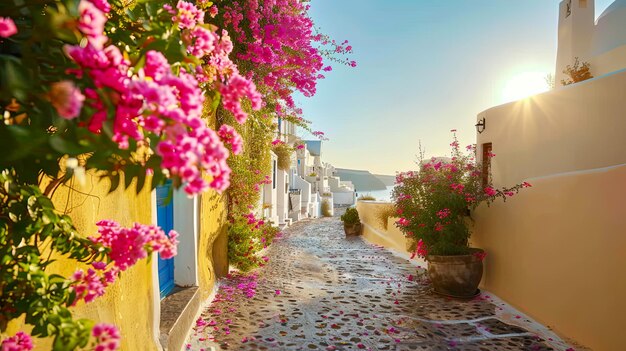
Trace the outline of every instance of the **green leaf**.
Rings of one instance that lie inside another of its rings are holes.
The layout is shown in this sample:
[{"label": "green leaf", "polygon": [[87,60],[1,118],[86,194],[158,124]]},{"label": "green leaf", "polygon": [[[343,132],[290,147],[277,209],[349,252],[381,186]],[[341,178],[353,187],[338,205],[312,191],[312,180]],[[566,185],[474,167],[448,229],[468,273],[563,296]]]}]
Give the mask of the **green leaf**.
[{"label": "green leaf", "polygon": [[86,150],[78,144],[72,141],[65,139],[58,135],[53,135],[55,136],[50,137],[49,142],[52,148],[59,152],[70,155],[78,155],[84,153]]},{"label": "green leaf", "polygon": [[30,84],[31,80],[28,73],[21,63],[21,61],[15,57],[6,55],[0,55],[0,71],[3,73],[0,76],[0,92],[7,97],[14,97],[21,101],[26,101],[31,88]]},{"label": "green leaf", "polygon": [[116,173],[109,176],[108,178],[110,179],[111,183],[111,184],[110,188],[108,192],[109,194],[113,192],[119,187],[120,181],[120,174],[116,172]]}]

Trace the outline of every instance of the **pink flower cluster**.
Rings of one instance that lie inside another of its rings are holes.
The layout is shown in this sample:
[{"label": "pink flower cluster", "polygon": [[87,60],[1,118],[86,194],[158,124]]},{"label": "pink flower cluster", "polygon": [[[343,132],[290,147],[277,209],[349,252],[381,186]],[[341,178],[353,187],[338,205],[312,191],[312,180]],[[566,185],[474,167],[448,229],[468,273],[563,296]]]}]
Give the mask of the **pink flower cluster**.
[{"label": "pink flower cluster", "polygon": [[233,28],[236,40],[247,47],[240,53],[238,58],[250,62],[255,65],[269,67],[268,74],[262,78],[265,85],[277,92],[284,98],[290,95],[292,91],[284,88],[293,84],[295,88],[306,96],[315,95],[318,72],[323,68],[322,55],[311,45],[314,41],[313,34],[313,23],[307,14],[307,6],[298,0],[280,0],[264,1],[255,1],[233,2],[224,7],[224,22]]},{"label": "pink flower cluster", "polygon": [[485,188],[484,191],[486,195],[492,197],[497,195],[497,192],[493,187],[489,186]]},{"label": "pink flower cluster", "polygon": [[71,291],[75,292],[76,298],[71,305],[75,305],[81,299],[88,303],[93,301],[100,296],[104,295],[106,287],[114,282],[120,269],[113,267],[105,272],[104,268],[94,264],[94,266],[99,272],[90,268],[85,272],[81,269],[76,270],[72,277],[72,284]]},{"label": "pink flower cluster", "polygon": [[[115,116],[113,140],[123,149],[129,147],[129,137],[141,143],[149,133],[163,136],[163,140],[157,145],[157,153],[163,158],[161,166],[169,171],[169,177],[179,177],[185,185],[185,191],[190,194],[197,194],[211,187],[220,191],[225,190],[229,184],[230,169],[226,163],[228,152],[215,132],[209,128],[201,117],[204,96],[195,78],[182,70],[178,76],[174,75],[167,60],[161,53],[150,51],[146,54],[146,61],[144,69],[144,78],[128,79],[129,62],[124,59],[117,47],[109,46],[102,51],[89,45],[85,47],[75,46],[67,48],[68,55],[83,69],[76,74],[82,75],[86,71],[93,80],[96,88],[105,88],[117,97],[118,102]],[[99,132],[107,118],[107,109],[96,90],[88,89],[86,93],[95,112],[88,126],[92,132]],[[211,184],[203,179],[201,171],[213,177]]]},{"label": "pink flower cluster", "polygon": [[145,258],[152,252],[158,252],[162,258],[169,259],[176,255],[177,238],[178,234],[174,231],[170,231],[169,237],[157,226],[136,224],[130,228],[124,228],[114,221],[103,220],[97,223],[99,235],[96,239],[91,236],[90,240],[108,249],[108,258],[113,262],[112,266],[107,268],[107,264],[103,262],[94,262],[86,272],[79,268],[72,276],[72,290],[76,295],[73,305],[81,299],[88,303],[103,295],[106,287],[114,282],[118,274],[132,266],[139,260]]},{"label": "pink flower cluster", "polygon": [[[222,101],[224,108],[231,112],[239,123],[243,123],[247,118],[247,114],[241,107],[240,100],[245,97],[250,100],[253,110],[259,110],[262,106],[261,96],[257,91],[253,81],[240,75],[236,65],[229,58],[233,45],[226,31],[222,31],[221,37],[204,26],[205,13],[195,5],[189,2],[179,0],[174,11],[168,4],[165,8],[173,14],[172,20],[176,23],[182,32],[182,36],[190,54],[204,59],[212,69],[208,71],[199,69],[196,73],[201,81],[210,83],[218,81],[217,88],[222,96]],[[211,17],[215,17],[217,13],[217,7],[213,6],[209,10]]]},{"label": "pink flower cluster", "polygon": [[105,13],[109,13],[111,9],[111,7],[107,0],[90,0],[94,5],[97,8],[101,11]]},{"label": "pink flower cluster", "polygon": [[[208,127],[202,116],[204,96],[195,78],[182,70],[178,76],[174,75],[166,58],[160,52],[148,51],[144,71],[146,77],[152,79],[134,80],[129,86],[131,95],[142,100],[141,115],[138,119],[138,124],[148,131],[165,137],[157,146],[157,153],[163,158],[162,167],[167,169],[171,176],[179,177],[185,184],[184,189],[190,195],[201,193],[210,187],[223,192],[228,186],[231,171],[226,162],[229,153],[215,132]],[[203,179],[202,172],[213,177],[210,185]]]},{"label": "pink flower cluster", "polygon": [[32,350],[34,346],[31,337],[27,334],[23,332],[17,332],[14,336],[4,339],[0,345],[2,351],[28,351]]},{"label": "pink flower cluster", "polygon": [[[78,30],[82,32],[87,39],[89,44],[97,49],[102,49],[107,41],[108,39],[104,33],[104,27],[107,21],[106,15],[104,13],[103,9],[106,9],[108,4],[105,0],[98,0],[93,2],[90,0],[81,0],[78,5],[79,17],[77,25]],[[94,2],[99,4],[99,6],[95,6]]]},{"label": "pink flower cluster", "polygon": [[236,130],[232,126],[226,125],[222,125],[219,130],[218,134],[221,139],[223,143],[230,145],[232,150],[233,154],[238,155],[243,151],[243,139]]},{"label": "pink flower cluster", "polygon": [[[104,34],[105,13],[111,9],[106,0],[81,0],[80,7],[81,14],[78,27],[88,40],[87,46],[67,46],[66,53],[81,67],[71,72],[80,77],[87,75],[92,79],[95,89],[88,88],[84,91],[89,105],[94,111],[87,127],[93,132],[99,133],[108,117],[109,108],[104,101],[114,101],[116,105],[113,129],[113,139],[121,149],[128,149],[131,139],[142,145],[150,134],[160,136],[160,142],[154,145],[168,176],[180,178],[186,192],[193,195],[201,192],[210,187],[222,192],[229,186],[230,170],[226,162],[229,153],[216,133],[201,119],[204,96],[197,79],[210,83],[219,78],[222,82],[218,84],[226,108],[233,111],[241,123],[247,117],[240,109],[239,98],[247,97],[253,101],[253,108],[259,109],[262,101],[252,82],[240,76],[228,56],[233,46],[225,32],[221,38],[204,26],[204,12],[191,3],[179,0],[175,10],[170,9],[191,55],[205,58],[213,69],[203,70],[199,66],[196,71],[189,73],[183,68],[175,75],[167,59],[160,52],[150,51],[146,54],[145,65],[141,71],[134,69],[115,46],[104,46],[108,39]],[[72,118],[77,116],[84,97],[80,92],[68,86],[58,86],[63,98],[57,109],[63,118]],[[241,151],[241,138],[233,130],[225,127],[220,136],[232,145],[234,154]],[[210,182],[203,178],[203,174],[211,177]]]},{"label": "pink flower cluster", "polygon": [[406,227],[410,225],[410,222],[405,218],[399,218],[397,222],[398,225],[404,227]]},{"label": "pink flower cluster", "polygon": [[120,346],[120,334],[117,328],[113,325],[101,323],[94,326],[92,330],[92,335],[96,340],[96,346],[94,347],[94,351],[113,351],[117,350]]},{"label": "pink flower cluster", "polygon": [[85,97],[81,92],[80,89],[75,86],[73,82],[68,80],[54,83],[51,83],[49,95],[51,103],[61,117],[67,119],[72,119],[78,117],[82,108]]},{"label": "pink flower cluster", "polygon": [[15,35],[18,31],[16,26],[14,22],[11,18],[5,17],[0,17],[0,38],[8,38],[11,36]]},{"label": "pink flower cluster", "polygon": [[222,95],[222,101],[224,108],[232,112],[236,120],[240,123],[244,123],[247,118],[247,113],[243,111],[240,102],[241,98],[246,97],[251,101],[253,111],[254,110],[259,110],[262,106],[262,96],[256,89],[255,84],[250,80],[243,77],[237,73],[235,73],[228,78],[228,82],[219,86],[219,90]]},{"label": "pink flower cluster", "polygon": [[254,214],[255,213],[250,212],[249,214],[245,215],[242,216],[247,219],[247,224],[253,227],[253,229],[258,229],[265,224],[265,221],[261,219],[257,219]]},{"label": "pink flower cluster", "polygon": [[132,227],[128,228],[121,227],[117,222],[108,220],[102,220],[97,223],[99,236],[95,238],[91,236],[89,239],[95,243],[100,244],[109,250],[108,255],[110,259],[121,272],[133,265],[139,260],[145,258],[150,252],[158,252],[163,259],[168,259],[173,257],[177,254],[178,233],[174,231],[170,231],[169,236],[165,234],[163,230],[157,226],[153,225],[146,225],[135,223]]},{"label": "pink flower cluster", "polygon": [[204,24],[204,12],[199,9],[193,4],[189,2],[185,1],[179,0],[176,6],[177,12],[175,16],[171,18],[173,22],[178,23],[179,29],[190,29],[194,28],[198,24]]},{"label": "pink flower cluster", "polygon": [[442,210],[437,212],[437,214],[438,218],[443,219],[447,218],[451,213],[450,209],[446,208]]}]

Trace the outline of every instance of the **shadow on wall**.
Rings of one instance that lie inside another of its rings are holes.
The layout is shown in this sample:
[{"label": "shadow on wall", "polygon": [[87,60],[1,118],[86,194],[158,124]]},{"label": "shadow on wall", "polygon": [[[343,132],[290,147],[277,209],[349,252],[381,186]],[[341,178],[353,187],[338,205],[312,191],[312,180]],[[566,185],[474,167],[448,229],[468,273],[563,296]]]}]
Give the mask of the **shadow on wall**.
[{"label": "shadow on wall", "polygon": [[[387,202],[365,201],[358,201],[356,207],[359,213],[360,220],[363,225],[363,238],[372,244],[379,245],[392,250],[404,257],[408,259],[412,253],[408,251],[410,245],[408,240],[400,230],[395,225],[397,218],[393,217],[386,218],[387,223],[385,224],[383,219],[385,213],[387,215],[392,204]],[[426,267],[426,261],[416,257],[412,261],[423,267]]]}]

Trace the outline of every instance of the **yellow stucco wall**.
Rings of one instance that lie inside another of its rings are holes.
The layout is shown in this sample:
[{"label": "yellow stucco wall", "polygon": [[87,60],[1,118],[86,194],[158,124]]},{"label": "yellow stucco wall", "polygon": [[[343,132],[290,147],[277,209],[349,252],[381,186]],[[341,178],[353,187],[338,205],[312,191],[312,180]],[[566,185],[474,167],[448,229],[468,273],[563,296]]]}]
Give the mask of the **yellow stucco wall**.
[{"label": "yellow stucco wall", "polygon": [[[145,259],[124,273],[115,283],[108,287],[105,295],[88,304],[80,303],[72,310],[76,318],[87,318],[95,321],[115,324],[120,330],[122,337],[121,350],[134,351],[152,351],[157,349],[154,339],[153,321],[154,315],[153,307],[152,272],[151,266]],[[75,181],[59,188],[52,199],[57,210],[68,212],[79,232],[85,236],[94,235],[97,230],[95,223],[102,219],[112,219],[124,226],[130,226],[135,222],[150,224],[152,219],[150,190],[146,188],[139,195],[135,194],[134,187],[125,191],[119,190],[107,195],[108,181],[99,182],[97,177],[87,174],[86,183],[82,186]],[[83,265],[79,265],[74,261],[61,259],[50,266],[50,270],[68,277],[78,268],[87,268]],[[35,350],[50,350],[51,340],[35,339]],[[14,322],[6,332],[11,335],[23,326]]]},{"label": "yellow stucco wall", "polygon": [[[362,235],[364,239],[371,243],[385,247],[407,255],[412,254],[408,250],[409,244],[405,236],[395,225],[397,218],[389,218],[386,230],[378,218],[378,214],[391,204],[387,202],[367,201],[358,201],[356,206],[363,228]],[[426,267],[426,261],[416,257],[412,260],[421,266]]]},{"label": "yellow stucco wall", "polygon": [[228,265],[226,247],[220,238],[225,238],[227,234],[226,217],[227,213],[226,206],[226,195],[220,195],[213,191],[209,191],[201,196],[200,207],[200,233],[198,245],[198,271],[200,286],[203,296],[208,296],[212,290],[217,278],[223,275],[224,269],[227,273]]},{"label": "yellow stucco wall", "polygon": [[486,130],[477,136],[478,146],[491,141],[495,155],[492,168],[495,186],[512,185],[526,180],[533,185],[505,203],[496,202],[490,208],[480,207],[474,214],[476,226],[472,240],[475,245],[487,250],[483,286],[516,307],[559,332],[595,350],[623,350],[621,332],[626,324],[626,279],[623,270],[626,265],[626,117],[626,70],[608,76],[587,81],[517,102],[496,107],[481,113],[478,118],[486,117]]},{"label": "yellow stucco wall", "polygon": [[534,185],[506,203],[497,202],[489,208],[481,208],[475,213],[476,225],[473,243],[489,252],[485,262],[484,287],[556,331],[595,350],[623,350],[622,332],[626,322],[626,276],[624,272],[626,263],[626,165],[614,168],[528,180]]}]

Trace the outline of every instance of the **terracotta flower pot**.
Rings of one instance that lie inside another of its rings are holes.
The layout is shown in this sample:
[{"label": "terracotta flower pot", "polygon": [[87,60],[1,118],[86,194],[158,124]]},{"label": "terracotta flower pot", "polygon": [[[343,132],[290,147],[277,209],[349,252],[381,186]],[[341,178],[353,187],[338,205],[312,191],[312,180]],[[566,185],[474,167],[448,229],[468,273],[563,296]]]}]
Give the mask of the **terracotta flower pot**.
[{"label": "terracotta flower pot", "polygon": [[435,292],[443,295],[460,298],[470,298],[476,296],[478,292],[478,287],[482,278],[483,270],[483,265],[480,253],[485,253],[480,249],[472,249],[471,253],[467,255],[447,256],[429,255],[427,258],[428,262],[428,273]]},{"label": "terracotta flower pot", "polygon": [[346,236],[354,236],[359,235],[361,234],[361,230],[362,228],[361,223],[356,223],[352,224],[344,223],[344,229]]}]

